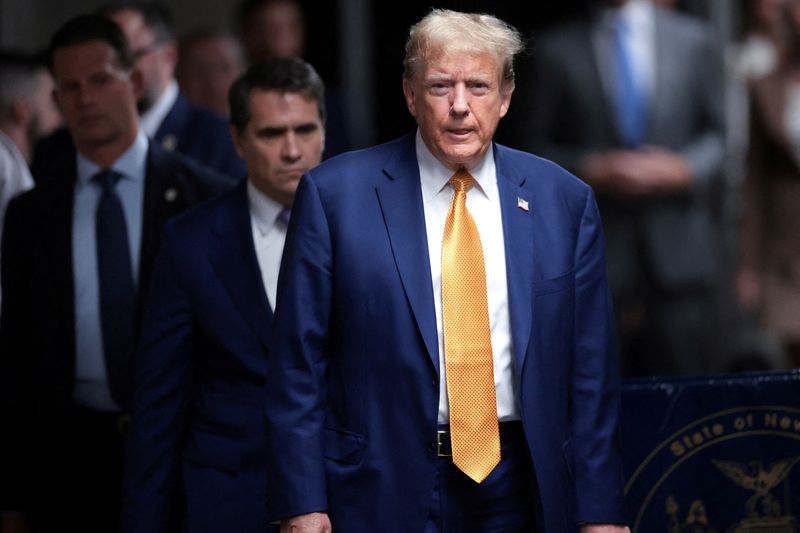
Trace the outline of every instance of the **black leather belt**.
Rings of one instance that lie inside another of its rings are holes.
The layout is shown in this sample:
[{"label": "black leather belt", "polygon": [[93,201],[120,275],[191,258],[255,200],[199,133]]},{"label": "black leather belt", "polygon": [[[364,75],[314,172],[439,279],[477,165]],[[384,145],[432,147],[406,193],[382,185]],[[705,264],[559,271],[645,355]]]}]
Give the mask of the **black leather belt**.
[{"label": "black leather belt", "polygon": [[[522,425],[520,421],[499,422],[499,432],[501,444],[511,439],[520,438],[524,436]],[[440,457],[452,457],[451,436],[449,426],[440,426],[437,432],[437,455]]]}]

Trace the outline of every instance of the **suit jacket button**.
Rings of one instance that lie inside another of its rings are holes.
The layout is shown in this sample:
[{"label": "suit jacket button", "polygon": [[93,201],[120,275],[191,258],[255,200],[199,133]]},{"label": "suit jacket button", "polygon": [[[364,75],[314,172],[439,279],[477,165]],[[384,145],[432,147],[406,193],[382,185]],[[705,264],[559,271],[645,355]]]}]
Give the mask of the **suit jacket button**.
[{"label": "suit jacket button", "polygon": [[436,442],[431,441],[428,445],[427,449],[429,453],[434,454],[432,453],[436,453],[437,447]]}]

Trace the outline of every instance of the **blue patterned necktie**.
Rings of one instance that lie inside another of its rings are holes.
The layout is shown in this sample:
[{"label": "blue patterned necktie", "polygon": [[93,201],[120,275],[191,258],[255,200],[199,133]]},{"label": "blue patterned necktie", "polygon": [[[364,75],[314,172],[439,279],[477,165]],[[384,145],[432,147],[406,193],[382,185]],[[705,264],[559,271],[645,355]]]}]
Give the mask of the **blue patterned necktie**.
[{"label": "blue patterned necktie", "polygon": [[614,86],[615,90],[614,101],[617,123],[624,145],[628,148],[634,149],[642,145],[645,139],[647,118],[647,108],[646,95],[640,79],[637,78],[632,56],[627,37],[630,30],[626,21],[619,14],[614,20],[614,59],[615,73]]},{"label": "blue patterned necktie", "polygon": [[116,190],[116,185],[121,175],[111,170],[102,170],[91,179],[102,189],[96,211],[96,246],[100,304],[101,327],[107,376],[112,397],[118,405],[127,411],[130,403],[132,388],[133,353],[135,346],[135,291],[127,227],[122,204]]}]

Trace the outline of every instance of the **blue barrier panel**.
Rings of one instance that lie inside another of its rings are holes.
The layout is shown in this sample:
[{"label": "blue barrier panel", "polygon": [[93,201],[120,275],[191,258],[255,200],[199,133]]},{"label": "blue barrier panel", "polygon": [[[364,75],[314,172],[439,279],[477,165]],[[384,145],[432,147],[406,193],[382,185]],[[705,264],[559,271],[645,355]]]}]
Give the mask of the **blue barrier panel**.
[{"label": "blue barrier panel", "polygon": [[787,533],[800,531],[800,379],[800,371],[785,372],[717,376],[698,378],[657,378],[626,381],[623,386],[621,432],[627,482],[625,491],[633,533]]}]

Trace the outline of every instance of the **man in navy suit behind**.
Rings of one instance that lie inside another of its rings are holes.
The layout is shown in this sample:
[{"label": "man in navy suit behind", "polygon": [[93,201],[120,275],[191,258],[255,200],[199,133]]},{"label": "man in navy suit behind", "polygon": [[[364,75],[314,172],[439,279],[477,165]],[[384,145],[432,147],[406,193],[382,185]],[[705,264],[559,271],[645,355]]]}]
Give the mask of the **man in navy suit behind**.
[{"label": "man in navy suit behind", "polygon": [[166,7],[156,0],[137,5],[132,4],[116,6],[110,5],[100,10],[120,26],[128,39],[137,61],[137,66],[143,73],[144,91],[139,103],[142,125],[145,132],[165,149],[185,154],[218,171],[235,179],[242,177],[245,171],[245,165],[234,149],[223,118],[192,104],[181,94],[174,76],[178,58],[178,51],[170,15]]},{"label": "man in navy suit behind", "polygon": [[30,191],[14,199],[8,209],[2,239],[2,312],[0,316],[0,419],[4,425],[0,442],[0,505],[4,526],[10,528],[26,516],[33,532],[74,531],[105,533],[118,529],[124,432],[131,399],[133,359],[143,296],[148,286],[165,219],[227,188],[227,179],[177,154],[167,152],[148,140],[139,127],[136,104],[143,82],[120,28],[103,17],[87,14],[68,21],[53,35],[48,56],[54,79],[56,101],[64,117],[75,148],[52,162],[52,174]]},{"label": "man in navy suit behind", "polygon": [[[617,434],[618,384],[612,317],[599,216],[591,188],[553,163],[491,142],[499,121],[508,111],[514,86],[513,59],[523,46],[516,30],[493,16],[434,10],[411,29],[407,44],[403,88],[408,109],[417,121],[417,132],[371,149],[340,155],[307,172],[298,187],[282,263],[275,323],[266,374],[264,406],[267,422],[268,512],[288,532],[504,532],[627,532],[622,507],[622,475]],[[487,386],[474,403],[462,401],[477,382]]]},{"label": "man in navy suit behind", "polygon": [[[232,144],[225,119],[211,112],[193,105],[181,92],[174,77],[178,53],[170,16],[165,6],[156,1],[137,4],[108,5],[100,8],[99,13],[111,19],[121,27],[129,43],[136,67],[142,75],[142,90],[137,104],[140,114],[140,126],[145,135],[167,151],[181,153],[228,177],[233,183],[245,174],[245,165]],[[53,171],[52,161],[60,158],[73,149],[68,132],[62,128],[37,144],[32,165],[33,176],[37,183],[49,179]]]},{"label": "man in navy suit behind", "polygon": [[247,177],[235,189],[169,223],[154,274],[153,290],[146,309],[138,366],[126,465],[124,527],[130,533],[171,532],[176,519],[183,522],[188,533],[262,533],[267,526],[265,492],[270,477],[264,458],[265,438],[261,400],[270,345],[269,339],[288,212],[301,175],[320,162],[323,150],[325,109],[322,83],[311,65],[297,58],[276,58],[256,63],[236,81],[230,92],[231,128],[235,144],[248,165]]}]

